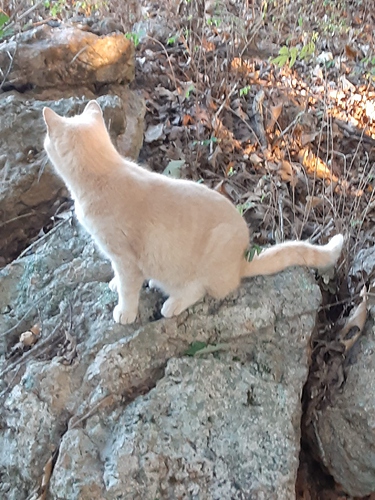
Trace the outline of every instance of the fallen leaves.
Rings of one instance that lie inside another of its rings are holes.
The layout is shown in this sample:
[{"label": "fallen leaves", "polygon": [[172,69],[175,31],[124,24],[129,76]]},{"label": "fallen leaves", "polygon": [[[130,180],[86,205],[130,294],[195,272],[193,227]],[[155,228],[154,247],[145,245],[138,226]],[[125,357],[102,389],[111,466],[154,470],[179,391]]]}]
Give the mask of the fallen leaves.
[{"label": "fallen leaves", "polygon": [[317,156],[308,148],[305,148],[300,150],[298,157],[299,160],[306,170],[309,175],[315,176],[321,179],[337,182],[338,178],[331,171],[331,170],[322,159]]}]

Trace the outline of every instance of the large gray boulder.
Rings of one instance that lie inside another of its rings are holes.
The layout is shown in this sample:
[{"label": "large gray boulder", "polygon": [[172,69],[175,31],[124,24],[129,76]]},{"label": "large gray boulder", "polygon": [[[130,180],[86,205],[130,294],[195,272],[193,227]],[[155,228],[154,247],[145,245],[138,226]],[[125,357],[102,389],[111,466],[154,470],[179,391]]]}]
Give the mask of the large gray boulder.
[{"label": "large gray boulder", "polygon": [[[338,351],[335,375],[336,379],[340,380],[340,370],[344,370],[345,375],[339,390],[333,390],[329,402],[313,412],[312,421],[308,428],[310,443],[316,455],[336,481],[349,494],[355,497],[363,497],[375,492],[375,383],[375,309],[373,305],[369,309],[369,317],[364,330],[357,343],[349,354],[343,357]],[[359,252],[348,275],[354,283],[363,279],[367,281],[374,272],[375,264],[375,250],[371,248]]]},{"label": "large gray boulder", "polygon": [[[116,298],[106,285],[111,276],[111,267],[97,252],[91,240],[74,220],[67,220],[30,249],[29,254],[7,266],[0,273],[0,381],[0,498],[22,500],[49,487],[51,499],[151,499],[159,498],[234,499],[293,499],[300,446],[301,393],[308,373],[308,346],[321,294],[309,272],[293,269],[272,277],[249,280],[221,303],[207,298],[177,318],[160,319],[161,296],[145,287],[142,293],[139,322],[124,327],[113,323],[111,314]],[[30,350],[19,342],[19,336],[37,323],[41,325],[39,340]],[[184,353],[197,340],[206,344],[206,353],[192,357]],[[51,477],[42,471],[53,455],[55,461]]]}]

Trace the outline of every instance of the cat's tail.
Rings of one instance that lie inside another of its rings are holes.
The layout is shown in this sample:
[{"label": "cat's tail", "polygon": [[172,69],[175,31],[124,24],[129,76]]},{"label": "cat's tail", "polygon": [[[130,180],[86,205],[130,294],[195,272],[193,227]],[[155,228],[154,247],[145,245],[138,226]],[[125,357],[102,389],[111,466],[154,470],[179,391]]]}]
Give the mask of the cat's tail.
[{"label": "cat's tail", "polygon": [[259,255],[255,255],[250,262],[244,260],[242,277],[248,277],[260,275],[269,275],[277,273],[291,266],[304,266],[323,269],[335,265],[341,253],[344,239],[342,234],[337,234],[326,245],[322,246],[314,245],[306,242],[298,241],[288,242],[276,245],[263,251]]}]

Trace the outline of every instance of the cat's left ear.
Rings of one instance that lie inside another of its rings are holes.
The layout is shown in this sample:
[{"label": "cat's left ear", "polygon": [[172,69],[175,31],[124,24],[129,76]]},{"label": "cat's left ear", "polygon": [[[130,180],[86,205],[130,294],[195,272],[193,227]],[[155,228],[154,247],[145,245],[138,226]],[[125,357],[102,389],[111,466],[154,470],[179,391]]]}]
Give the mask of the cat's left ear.
[{"label": "cat's left ear", "polygon": [[102,112],[101,108],[97,102],[96,100],[93,100],[89,101],[85,108],[83,113],[87,113],[90,112],[95,113],[99,113],[100,116],[102,116]]},{"label": "cat's left ear", "polygon": [[62,118],[50,108],[44,106],[43,110],[43,114],[44,120],[46,124],[48,132],[49,132],[61,123]]}]

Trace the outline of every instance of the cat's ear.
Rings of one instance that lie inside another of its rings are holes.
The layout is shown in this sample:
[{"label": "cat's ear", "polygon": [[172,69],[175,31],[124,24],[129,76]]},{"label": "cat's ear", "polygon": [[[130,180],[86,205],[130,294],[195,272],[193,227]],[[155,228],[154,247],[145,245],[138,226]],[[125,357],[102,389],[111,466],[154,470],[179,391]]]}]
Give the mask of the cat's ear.
[{"label": "cat's ear", "polygon": [[85,108],[83,113],[89,113],[87,112],[94,113],[98,113],[101,117],[102,115],[102,111],[100,106],[97,102],[96,100],[93,100],[89,101]]},{"label": "cat's ear", "polygon": [[48,131],[49,132],[54,129],[54,128],[60,124],[61,124],[62,118],[57,114],[50,108],[44,106],[43,111],[43,115]]}]

